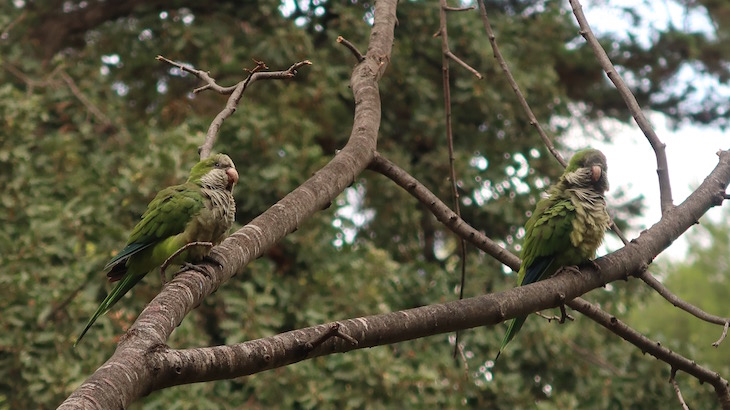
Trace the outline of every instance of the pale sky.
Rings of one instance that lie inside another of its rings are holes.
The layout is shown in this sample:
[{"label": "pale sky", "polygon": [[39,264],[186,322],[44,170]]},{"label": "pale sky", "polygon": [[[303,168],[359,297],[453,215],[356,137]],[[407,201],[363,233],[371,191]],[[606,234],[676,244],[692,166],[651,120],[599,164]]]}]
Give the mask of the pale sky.
[{"label": "pale sky", "polygon": [[[645,213],[631,224],[633,229],[625,233],[629,239],[636,237],[641,230],[649,227],[658,221],[661,217],[656,159],[653,150],[645,137],[634,123],[626,125],[613,121],[604,126],[612,136],[612,141],[608,144],[592,138],[576,135],[569,137],[568,144],[571,148],[580,149],[588,146],[600,149],[606,154],[609,168],[608,176],[611,188],[607,194],[609,205],[612,201],[612,193],[621,187],[632,197],[644,194]],[[667,145],[666,150],[674,204],[678,205],[688,197],[694,188],[699,185],[718,163],[716,152],[720,149],[730,149],[730,134],[714,128],[690,126],[685,126],[675,131],[668,130],[662,114],[654,114],[650,116],[655,130],[661,140]],[[681,238],[662,254],[675,259],[683,259],[688,244]],[[614,250],[620,247],[620,242],[613,235],[608,235],[607,243],[610,250]],[[721,209],[717,207],[710,210],[707,216],[717,221],[721,218]],[[581,131],[576,129],[575,135]]]},{"label": "pale sky", "polygon": [[[633,121],[628,126],[611,120],[601,125],[613,138],[612,143],[601,143],[593,139],[578,136],[583,130],[575,129],[569,143],[572,148],[580,149],[589,146],[601,149],[607,156],[611,189],[608,194],[610,204],[612,191],[622,186],[632,196],[644,194],[646,210],[636,224],[634,232],[625,232],[629,238],[635,237],[643,229],[649,227],[658,221],[661,215],[655,157],[650,145]],[[715,36],[712,23],[704,11],[691,11],[674,1],[638,2],[631,0],[612,0],[609,7],[604,0],[584,0],[582,4],[589,23],[596,34],[607,33],[623,38],[629,34],[648,40],[654,37],[657,30],[664,30],[670,25],[679,29],[705,33],[710,39]],[[685,125],[674,131],[669,130],[665,118],[660,114],[645,111],[659,137],[666,145],[674,205],[679,204],[692,192],[692,188],[698,186],[718,163],[716,152],[720,149],[730,149],[730,133],[715,128]],[[675,78],[676,89],[683,89],[688,82],[698,88],[685,104],[690,104],[702,98],[712,84],[716,87],[714,92],[722,94],[719,98],[730,98],[730,85],[718,83],[715,78],[698,73],[688,64]],[[686,252],[686,241],[681,238],[662,254],[673,259],[683,259]],[[653,20],[637,25],[621,12],[619,7],[635,8],[642,16],[651,16]],[[717,220],[721,219],[721,208],[717,207],[709,211],[707,217]],[[607,242],[610,250],[618,249],[620,242],[614,238],[609,238]]]}]

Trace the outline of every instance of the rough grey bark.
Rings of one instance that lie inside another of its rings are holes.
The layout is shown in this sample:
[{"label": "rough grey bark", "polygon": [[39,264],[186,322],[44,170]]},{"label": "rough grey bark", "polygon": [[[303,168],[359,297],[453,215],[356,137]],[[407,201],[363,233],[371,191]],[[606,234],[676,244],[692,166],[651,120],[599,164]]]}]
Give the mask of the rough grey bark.
[{"label": "rough grey bark", "polygon": [[355,107],[353,128],[348,143],[329,163],[303,184],[265,212],[225,240],[211,252],[215,259],[222,262],[222,267],[207,265],[210,277],[191,271],[180,274],[147,306],[120,342],[113,356],[79,387],[60,407],[64,409],[78,408],[101,409],[124,408],[137,399],[151,392],[159,380],[162,369],[151,366],[149,355],[162,348],[178,323],[208,295],[283,237],[297,229],[300,224],[314,213],[328,206],[367,166],[375,154],[381,111],[378,83],[389,62],[394,36],[396,0],[381,0],[376,3],[374,25],[371,32],[366,58],[354,68],[350,84],[354,95]]}]

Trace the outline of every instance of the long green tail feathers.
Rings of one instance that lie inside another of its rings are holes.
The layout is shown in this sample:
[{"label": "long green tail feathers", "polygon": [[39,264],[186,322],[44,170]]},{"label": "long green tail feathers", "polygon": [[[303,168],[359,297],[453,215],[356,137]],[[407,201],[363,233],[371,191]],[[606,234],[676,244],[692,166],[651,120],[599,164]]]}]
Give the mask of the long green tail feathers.
[{"label": "long green tail feathers", "polygon": [[504,337],[502,343],[498,352],[494,360],[495,362],[499,357],[506,346],[513,338],[519,331],[525,322],[528,317],[520,317],[512,320]]},{"label": "long green tail feathers", "polygon": [[93,315],[82,332],[76,340],[73,346],[75,348],[90,328],[99,317],[108,311],[110,307],[123,297],[126,293],[144,277],[144,275],[131,275],[127,274],[122,278],[102,302]]}]

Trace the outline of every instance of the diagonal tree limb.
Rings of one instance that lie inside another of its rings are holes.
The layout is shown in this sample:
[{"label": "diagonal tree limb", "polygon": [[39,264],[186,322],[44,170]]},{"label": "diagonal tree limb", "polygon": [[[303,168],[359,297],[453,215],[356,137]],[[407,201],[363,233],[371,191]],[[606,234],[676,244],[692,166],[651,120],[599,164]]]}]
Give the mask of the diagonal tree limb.
[{"label": "diagonal tree limb", "polygon": [[149,356],[160,350],[164,350],[167,339],[184,317],[207,296],[279,240],[293,231],[314,213],[324,208],[352,182],[365,168],[374,155],[380,122],[381,110],[378,82],[387,67],[393,43],[393,32],[396,20],[395,13],[397,0],[380,0],[375,4],[374,21],[365,60],[354,68],[351,78],[351,86],[355,101],[354,123],[348,143],[332,160],[312,177],[261,215],[233,234],[211,250],[211,255],[224,266],[211,266],[212,277],[207,277],[189,270],[180,274],[151,301],[121,340],[113,356],[69,396],[60,407],[64,409],[81,408],[106,409],[123,408],[154,389],[160,379],[160,369],[150,365]]},{"label": "diagonal tree limb", "polygon": [[[730,394],[727,381],[711,370],[699,366],[694,362],[657,344],[619,321],[596,306],[578,297],[565,304],[582,313],[644,351],[669,364],[673,370],[679,369],[695,377],[702,382],[708,382],[713,386],[723,409],[730,409]],[[444,204],[413,177],[380,155],[376,155],[370,168],[386,176],[408,191],[431,210],[439,221],[464,238],[468,238],[476,246],[516,271],[519,269],[519,259],[496,244],[488,238],[475,230],[458,217]],[[714,171],[703,183],[707,196],[706,206],[713,206],[721,203],[724,198],[725,185],[729,179],[717,184],[718,180],[713,180]],[[636,276],[640,277],[646,273],[645,265],[640,265],[626,272],[642,272]],[[565,297],[564,293],[557,291],[556,300],[571,299]],[[721,163],[723,156],[730,161],[730,151],[721,153]],[[625,248],[606,257],[619,256]],[[672,215],[667,214],[652,230]],[[692,225],[691,220],[685,220],[686,229]],[[689,197],[679,208],[684,208],[690,201]],[[722,173],[730,177],[729,168]],[[628,248],[634,246],[635,242],[627,245]],[[505,315],[511,318],[511,312]],[[727,324],[723,334],[727,333]],[[717,343],[722,342],[722,337]]]},{"label": "diagonal tree limb", "polygon": [[574,14],[580,27],[580,33],[592,49],[599,63],[623,99],[637,124],[648,140],[655,153],[657,164],[657,172],[659,181],[661,212],[666,212],[673,206],[673,202],[665,146],[659,138],[646,118],[636,99],[611,62],[607,54],[594,35],[582,10],[582,6],[579,0],[569,0]]},{"label": "diagonal tree limb", "polygon": [[549,151],[564,168],[567,166],[567,162],[557,150],[551,140],[541,126],[526,100],[509,68],[508,64],[502,55],[497,43],[496,38],[488,18],[483,0],[479,0],[479,9],[482,21],[493,51],[493,56],[498,62],[500,67],[504,73],[520,104],[527,115],[530,122],[536,129],[543,142]]},{"label": "diagonal tree limb", "polygon": [[[154,389],[176,385],[242,376],[329,354],[382,345],[463,329],[493,324],[545,308],[558,306],[562,300],[572,300],[569,305],[598,321],[607,320],[610,324],[609,329],[676,368],[712,384],[724,406],[728,398],[726,383],[720,376],[656,344],[624,325],[617,325],[615,318],[576,297],[610,282],[623,279],[631,272],[639,271],[650,260],[669,245],[671,237],[677,236],[693,225],[693,217],[717,204],[717,197],[730,181],[730,152],[724,152],[718,165],[698,189],[683,203],[666,214],[661,221],[624,248],[597,260],[598,271],[588,268],[575,275],[560,275],[532,284],[496,293],[440,304],[435,304],[403,311],[339,321],[339,330],[357,341],[357,345],[334,337],[323,341],[319,348],[312,350],[307,349],[307,343],[320,337],[333,324],[325,324],[234,345],[176,351],[163,349],[149,353],[146,358],[158,372]],[[392,178],[396,183],[409,185],[404,172]],[[379,170],[386,161],[376,160],[372,168]],[[419,196],[419,200],[426,204],[437,201]],[[474,237],[469,238],[476,245],[482,243]],[[396,167],[385,171],[393,175]],[[415,188],[412,183],[408,191],[413,193]]]},{"label": "diagonal tree limb", "polygon": [[722,336],[715,342],[712,345],[717,348],[727,334],[727,329],[730,324],[730,318],[725,318],[708,313],[701,309],[680,298],[655,278],[646,270],[638,277],[656,291],[656,292],[673,305],[683,310],[704,321],[715,324],[722,325],[723,329]]},{"label": "diagonal tree limb", "polygon": [[437,219],[453,232],[470,242],[475,246],[516,272],[519,271],[520,259],[461,219],[457,214],[415,178],[401,168],[378,153],[377,152],[368,168],[385,176],[390,179],[417,199],[428,209],[432,212]]},{"label": "diagonal tree limb", "polygon": [[[730,391],[728,382],[717,373],[698,364],[645,337],[619,320],[614,316],[610,315],[594,305],[580,298],[576,298],[567,304],[572,308],[580,312],[637,347],[641,350],[672,366],[672,381],[676,372],[680,370],[696,378],[701,382],[706,382],[712,385],[723,409],[730,409]],[[681,394],[679,395],[681,401]]]}]

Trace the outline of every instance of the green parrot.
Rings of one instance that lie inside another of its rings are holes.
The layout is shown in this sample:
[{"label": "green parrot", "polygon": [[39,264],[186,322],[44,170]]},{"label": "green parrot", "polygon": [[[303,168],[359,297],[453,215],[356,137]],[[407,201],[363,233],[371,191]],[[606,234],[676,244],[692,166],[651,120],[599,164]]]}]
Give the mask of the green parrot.
[{"label": "green parrot", "polygon": [[150,271],[166,263],[183,264],[200,261],[207,256],[212,246],[222,241],[234,221],[235,205],[232,190],[238,179],[238,174],[230,157],[224,154],[215,154],[197,163],[191,170],[190,175],[185,183],[163,189],[149,204],[139,223],[134,227],[124,248],[108,262],[104,269],[110,282],[118,282],[95,312],[74,344],[75,347],[100,315],[104,314]]},{"label": "green parrot", "polygon": [[[567,167],[557,183],[549,188],[547,196],[539,201],[534,212],[525,225],[526,231],[523,247],[521,254],[522,262],[518,275],[518,286],[530,284],[550,277],[561,267],[578,265],[593,258],[604,237],[604,233],[610,223],[610,218],[606,210],[604,192],[608,190],[606,157],[597,149],[586,149],[578,152],[572,157]],[[507,345],[520,330],[527,317],[517,317],[512,320],[505,335],[495,361]]]}]

